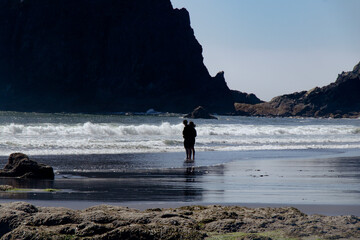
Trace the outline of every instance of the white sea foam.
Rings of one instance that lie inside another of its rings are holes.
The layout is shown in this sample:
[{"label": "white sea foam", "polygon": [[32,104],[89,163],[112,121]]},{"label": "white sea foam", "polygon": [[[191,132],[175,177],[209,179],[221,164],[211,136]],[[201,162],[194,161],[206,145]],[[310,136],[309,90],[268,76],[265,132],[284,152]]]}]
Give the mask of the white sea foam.
[{"label": "white sea foam", "polygon": [[[15,151],[22,151],[32,155],[51,154],[77,154],[157,152],[172,152],[183,151],[182,128],[183,130],[182,120],[175,117],[166,118],[167,121],[158,121],[162,118],[152,118],[144,116],[133,121],[113,121],[109,122],[103,121],[88,121],[77,123],[70,121],[53,121],[38,123],[34,121],[29,123],[23,122],[4,122],[0,124],[0,155],[6,155]],[[311,120],[266,120],[253,118],[245,119],[231,117],[217,121],[197,121],[197,150],[210,150],[215,151],[238,150],[292,149],[327,148],[360,148],[359,130],[360,126],[359,120],[347,121]]]},{"label": "white sea foam", "polygon": [[0,126],[0,132],[9,136],[23,135],[24,136],[35,136],[39,135],[44,136],[74,136],[78,135],[89,136],[114,136],[137,135],[169,135],[178,134],[182,129],[182,124],[172,125],[167,122],[163,123],[159,126],[155,125],[144,124],[138,125],[127,125],[105,124],[96,124],[89,122],[82,124],[71,125],[61,124],[42,124],[36,125],[32,124],[30,125],[16,124],[10,123],[12,124],[4,125]]}]

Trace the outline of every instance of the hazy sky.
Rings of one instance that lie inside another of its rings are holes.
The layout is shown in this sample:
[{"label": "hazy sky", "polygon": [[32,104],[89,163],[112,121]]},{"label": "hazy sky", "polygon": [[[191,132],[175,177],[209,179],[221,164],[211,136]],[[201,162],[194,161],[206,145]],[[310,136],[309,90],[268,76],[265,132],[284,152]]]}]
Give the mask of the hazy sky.
[{"label": "hazy sky", "polygon": [[255,94],[263,100],[269,100],[273,97],[284,94],[310,89],[316,86],[320,87],[335,81],[338,74],[344,71],[350,71],[360,60],[360,0],[170,0],[175,8],[186,8],[190,14],[191,24],[197,39],[203,47],[204,62],[212,76],[221,71],[225,71],[225,77],[229,88]]}]

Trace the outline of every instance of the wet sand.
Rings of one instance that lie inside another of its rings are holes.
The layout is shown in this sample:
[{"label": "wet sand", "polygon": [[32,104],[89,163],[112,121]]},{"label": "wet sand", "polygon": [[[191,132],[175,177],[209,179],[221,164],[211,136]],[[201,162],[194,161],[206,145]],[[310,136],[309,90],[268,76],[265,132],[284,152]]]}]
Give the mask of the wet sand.
[{"label": "wet sand", "polygon": [[[86,157],[63,156],[61,161],[50,156],[36,157],[44,162],[54,166],[57,172],[56,179],[52,181],[42,181],[11,179],[0,179],[0,185],[8,184],[27,191],[0,192],[0,202],[25,201],[38,206],[60,206],[76,209],[83,209],[94,205],[105,204],[125,206],[142,210],[157,207],[163,208],[193,205],[233,205],[249,207],[274,207],[293,206],[308,214],[341,215],[360,215],[360,157],[359,150],[344,151],[340,150],[305,150],[301,151],[264,151],[242,152],[199,152],[195,164],[183,164],[183,153],[149,154],[133,154],[131,159],[127,156],[108,156],[108,160],[97,161],[92,165],[92,169],[87,168],[74,170],[72,165],[81,166],[82,161],[86,163]],[[45,192],[40,189],[53,188],[61,191],[51,192]],[[101,166],[109,166],[109,162],[113,164],[111,168],[101,168]],[[68,168],[60,168],[63,163]],[[131,167],[124,167],[126,163]],[[157,166],[166,166],[161,169]],[[95,158],[100,156],[90,156]]]}]

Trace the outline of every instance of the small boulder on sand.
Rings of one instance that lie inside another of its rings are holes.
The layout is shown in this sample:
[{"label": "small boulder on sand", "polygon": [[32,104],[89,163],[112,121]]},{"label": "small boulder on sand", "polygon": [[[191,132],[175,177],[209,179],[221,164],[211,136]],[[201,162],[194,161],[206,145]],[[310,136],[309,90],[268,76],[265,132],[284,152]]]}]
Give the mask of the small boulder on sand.
[{"label": "small boulder on sand", "polygon": [[196,108],[195,108],[192,113],[190,113],[183,117],[187,118],[191,118],[196,119],[200,118],[205,119],[217,119],[216,117],[211,115],[204,107],[200,106]]},{"label": "small boulder on sand", "polygon": [[8,162],[5,166],[4,169],[0,170],[0,177],[10,177],[23,178],[44,179],[54,179],[54,172],[52,167],[44,164],[38,163],[34,160],[30,160],[26,154],[20,153],[13,153],[8,157]]}]

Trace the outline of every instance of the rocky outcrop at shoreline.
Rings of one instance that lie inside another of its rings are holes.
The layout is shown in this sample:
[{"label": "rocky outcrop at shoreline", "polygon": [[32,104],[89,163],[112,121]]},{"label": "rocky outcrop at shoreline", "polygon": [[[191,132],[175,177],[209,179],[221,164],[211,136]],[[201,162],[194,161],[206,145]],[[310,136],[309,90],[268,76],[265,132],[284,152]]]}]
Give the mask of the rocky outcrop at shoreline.
[{"label": "rocky outcrop at shoreline", "polygon": [[321,88],[317,87],[308,91],[304,91],[286,95],[279,96],[274,98],[269,102],[261,103],[253,105],[242,103],[235,103],[235,107],[237,115],[254,116],[273,116],[288,117],[321,117],[344,118],[356,118],[360,117],[360,62],[354,67],[353,71],[340,73],[336,81],[336,82]]},{"label": "rocky outcrop at shoreline", "polygon": [[22,153],[13,153],[8,157],[8,162],[5,166],[4,169],[0,170],[0,177],[15,178],[23,178],[44,179],[54,179],[54,172],[52,167],[44,164],[38,163],[36,161],[32,160],[26,155]]},{"label": "rocky outcrop at shoreline", "polygon": [[192,112],[184,116],[184,118],[188,118],[199,119],[199,118],[204,119],[217,119],[217,118],[209,113],[206,109],[201,106],[195,108]]},{"label": "rocky outcrop at shoreline", "polygon": [[283,208],[261,208],[253,209],[241,207],[209,206],[189,206],[172,209],[150,209],[143,211],[121,207],[105,205],[96,206],[83,210],[73,210],[64,208],[44,207],[38,207],[22,202],[0,204],[0,234],[2,240],[19,239],[194,239],[204,239],[232,233],[241,233],[237,239],[277,239],[273,236],[301,239],[316,239],[360,239],[360,218],[353,216],[335,216],[307,215],[294,208],[289,207]]}]

